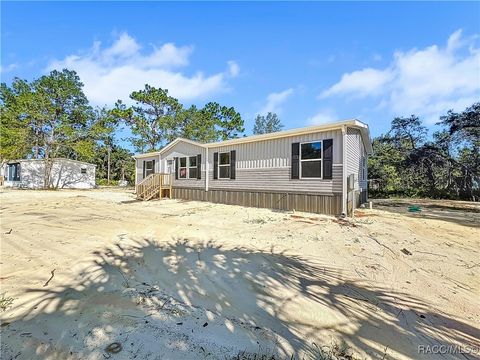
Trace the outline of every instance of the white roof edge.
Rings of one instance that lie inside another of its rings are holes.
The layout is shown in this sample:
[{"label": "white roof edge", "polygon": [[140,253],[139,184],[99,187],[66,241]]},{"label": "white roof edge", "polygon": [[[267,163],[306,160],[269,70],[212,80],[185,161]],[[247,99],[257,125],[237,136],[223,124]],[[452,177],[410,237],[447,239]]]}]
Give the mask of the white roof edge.
[{"label": "white roof edge", "polygon": [[366,149],[367,154],[369,155],[373,154],[373,149],[372,142],[368,125],[360,121],[356,120],[357,125],[356,123],[355,127],[359,128],[361,132],[363,142]]},{"label": "white roof edge", "polygon": [[344,126],[356,127],[364,129],[368,132],[368,125],[356,119],[350,119],[326,124],[324,124],[292,129],[268,134],[256,135],[213,143],[205,144],[208,148],[224,146],[260,141],[288,137],[310,133],[317,132],[340,129]]},{"label": "white roof edge", "polygon": [[166,151],[172,147],[176,144],[180,142],[184,142],[197,146],[201,147],[205,147],[205,144],[195,141],[179,137],[177,138],[171,142],[166,146],[159,151],[158,154],[160,154]]},{"label": "white roof edge", "polygon": [[154,151],[156,152],[152,152],[140,154],[136,154],[131,157],[135,159],[140,158],[149,157],[158,155],[161,153],[158,151]]},{"label": "white roof edge", "polygon": [[178,137],[163,148],[158,151],[140,154],[136,154],[131,157],[136,158],[134,159],[141,158],[155,156],[159,155],[172,147],[176,144],[181,141],[184,142],[201,147],[205,147],[205,144],[191,140],[183,138]]},{"label": "white roof edge", "polygon": [[356,119],[349,119],[341,121],[319,125],[310,126],[271,133],[259,135],[254,135],[241,138],[231,139],[223,141],[203,144],[195,141],[183,138],[177,138],[159,151],[142,154],[137,154],[132,157],[135,158],[141,158],[159,155],[172,147],[180,141],[186,142],[201,147],[210,148],[233,145],[280,138],[288,137],[310,133],[317,132],[340,129],[344,126],[351,127],[355,127],[361,130],[363,140],[367,150],[367,153],[371,154],[373,152],[368,125]]},{"label": "white roof edge", "polygon": [[[9,163],[20,162],[39,161],[44,161],[46,160],[42,158],[40,159],[14,159],[3,162],[7,164]],[[96,166],[94,167],[98,166],[95,164],[77,160],[59,157],[60,158],[54,158],[51,160],[64,160],[79,163],[87,165]]]}]

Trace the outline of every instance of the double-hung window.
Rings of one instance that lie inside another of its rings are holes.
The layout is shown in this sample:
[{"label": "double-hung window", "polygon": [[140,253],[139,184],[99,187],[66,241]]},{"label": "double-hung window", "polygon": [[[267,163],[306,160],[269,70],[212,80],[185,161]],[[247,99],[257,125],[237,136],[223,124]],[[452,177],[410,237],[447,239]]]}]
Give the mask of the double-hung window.
[{"label": "double-hung window", "polygon": [[188,159],[189,164],[188,173],[188,178],[193,179],[191,178],[196,179],[197,177],[197,156],[190,156]]},{"label": "double-hung window", "polygon": [[322,178],[322,141],[314,141],[316,142],[300,143],[300,178]]},{"label": "double-hung window", "polygon": [[219,153],[219,158],[218,169],[219,179],[230,179],[230,161],[231,161],[230,157],[231,153],[229,152],[225,152],[223,153]]},{"label": "double-hung window", "polygon": [[152,160],[148,161],[145,161],[145,177],[148,177],[149,175],[154,173],[154,161]]},{"label": "double-hung window", "polygon": [[179,178],[182,179],[186,179],[187,177],[187,159],[186,157],[183,157],[179,158]]}]

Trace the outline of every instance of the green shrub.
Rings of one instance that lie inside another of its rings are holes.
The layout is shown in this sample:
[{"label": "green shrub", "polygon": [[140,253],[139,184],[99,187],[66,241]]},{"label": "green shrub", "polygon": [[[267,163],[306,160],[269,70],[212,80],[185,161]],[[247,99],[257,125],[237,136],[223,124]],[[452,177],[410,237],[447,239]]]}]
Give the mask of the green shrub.
[{"label": "green shrub", "polygon": [[110,180],[110,181],[109,185],[107,179],[97,179],[96,182],[97,185],[100,186],[118,186],[118,180]]}]

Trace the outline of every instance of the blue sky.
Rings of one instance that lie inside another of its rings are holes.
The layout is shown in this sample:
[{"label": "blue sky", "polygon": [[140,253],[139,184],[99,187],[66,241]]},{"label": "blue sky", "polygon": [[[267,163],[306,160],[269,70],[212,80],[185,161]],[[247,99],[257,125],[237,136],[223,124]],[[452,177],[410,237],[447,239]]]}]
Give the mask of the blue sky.
[{"label": "blue sky", "polygon": [[373,136],[387,131],[393,116],[416,114],[431,128],[440,115],[450,108],[461,110],[480,98],[480,3],[414,2],[399,3],[377,2],[334,3],[318,2],[207,3],[53,2],[1,2],[1,81],[9,84],[15,76],[32,80],[54,68],[68,67],[78,71],[85,85],[85,92],[94,105],[112,105],[118,97],[128,101],[128,94],[143,87],[145,81],[154,86],[167,88],[186,105],[194,103],[200,106],[211,100],[235,107],[245,119],[247,133],[251,133],[255,114],[276,111],[287,129],[355,117],[369,124]]}]

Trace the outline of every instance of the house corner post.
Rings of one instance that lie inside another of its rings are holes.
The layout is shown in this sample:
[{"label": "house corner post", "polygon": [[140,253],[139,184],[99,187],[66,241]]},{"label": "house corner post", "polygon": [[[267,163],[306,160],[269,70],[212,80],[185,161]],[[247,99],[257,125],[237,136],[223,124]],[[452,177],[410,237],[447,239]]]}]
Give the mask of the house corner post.
[{"label": "house corner post", "polygon": [[135,160],[135,175],[134,173],[135,177],[135,194],[137,194],[137,166],[138,162],[136,158],[134,158]]},{"label": "house corner post", "polygon": [[344,124],[342,127],[342,214],[347,214],[347,156],[346,151],[347,153],[347,148],[346,144],[347,136],[346,126]]},{"label": "house corner post", "polygon": [[208,147],[205,147],[205,191],[208,192],[209,178],[209,166],[208,151]]}]

